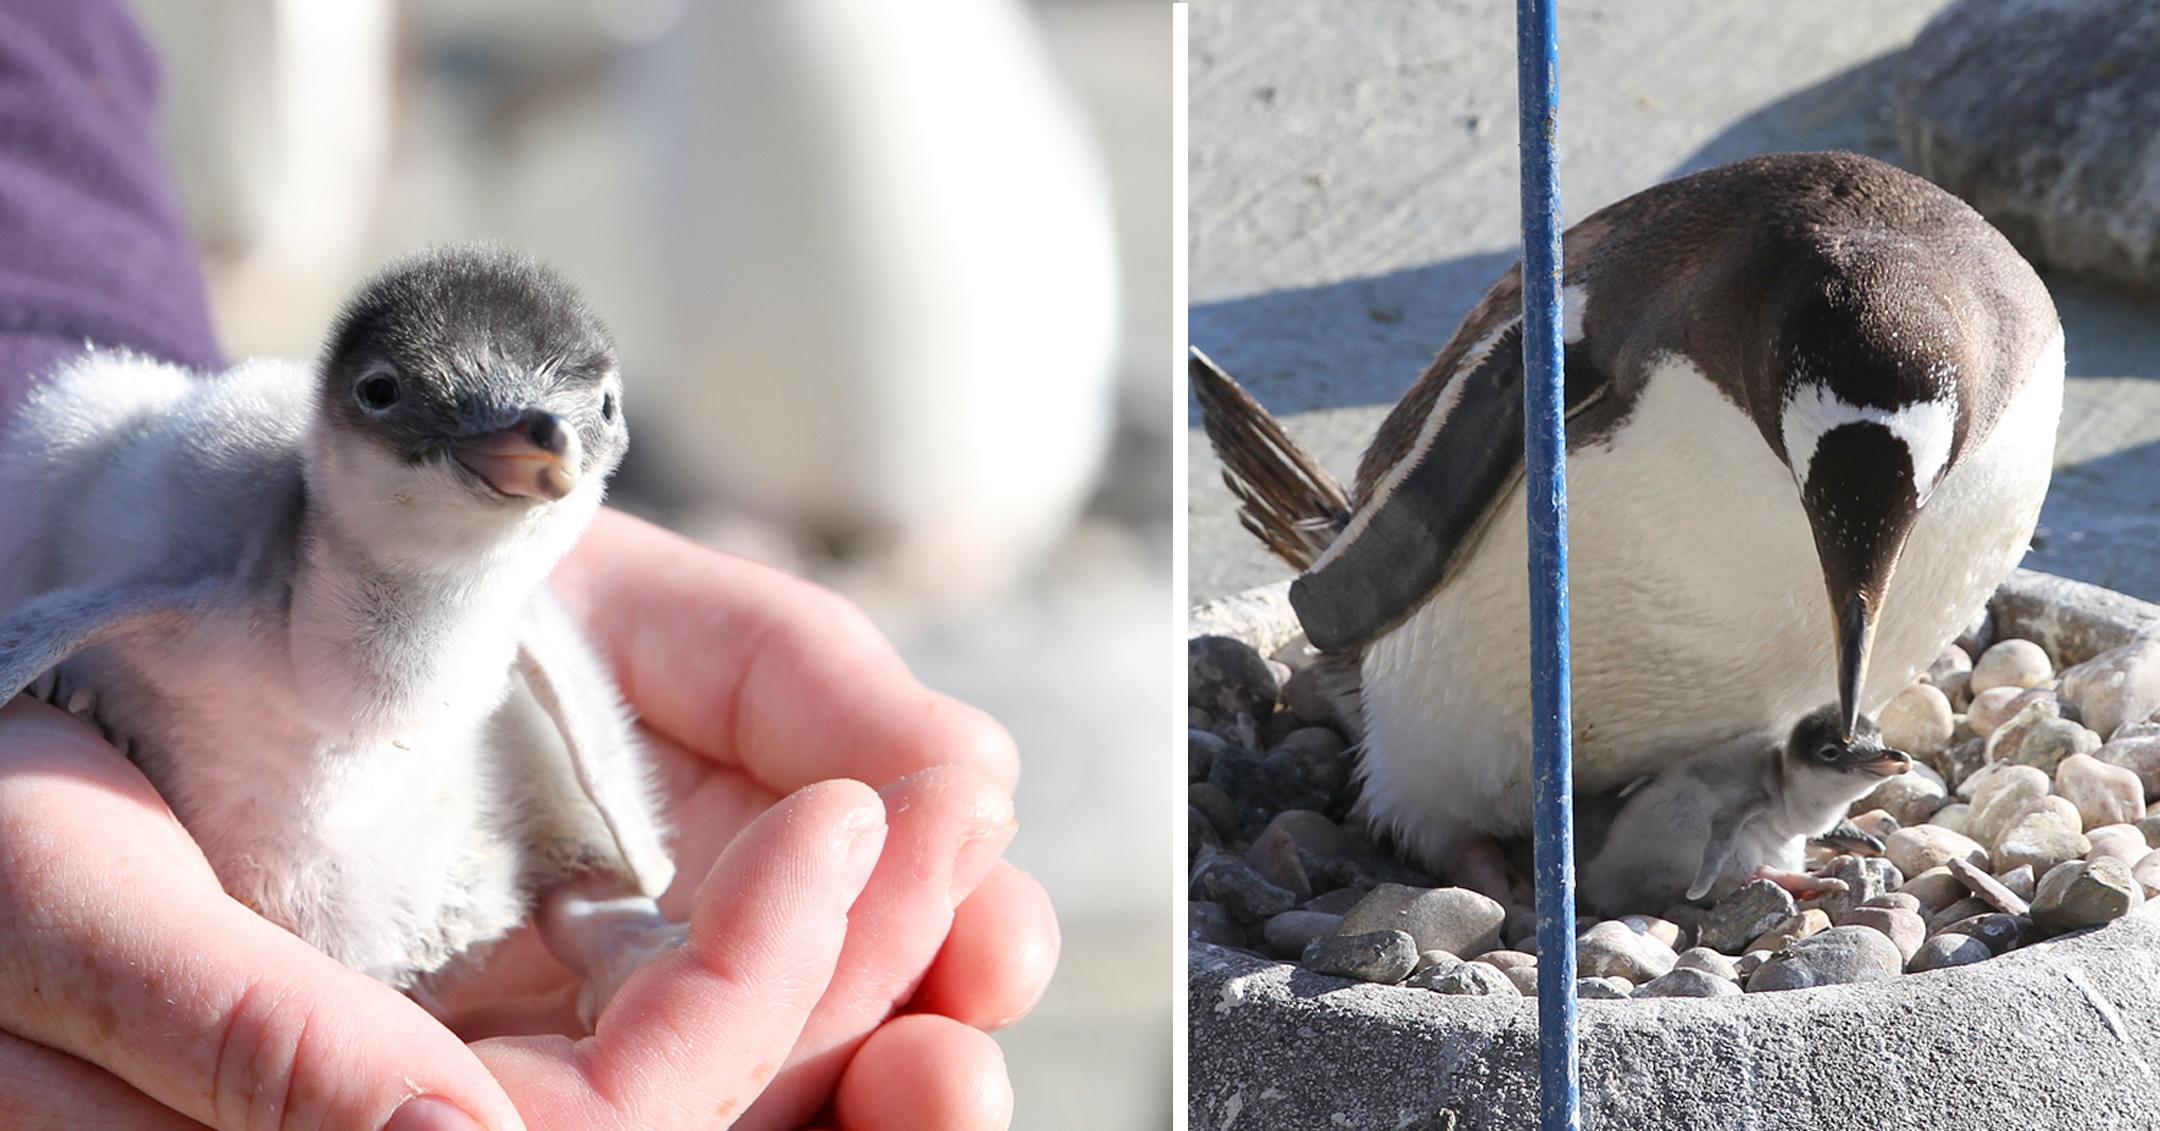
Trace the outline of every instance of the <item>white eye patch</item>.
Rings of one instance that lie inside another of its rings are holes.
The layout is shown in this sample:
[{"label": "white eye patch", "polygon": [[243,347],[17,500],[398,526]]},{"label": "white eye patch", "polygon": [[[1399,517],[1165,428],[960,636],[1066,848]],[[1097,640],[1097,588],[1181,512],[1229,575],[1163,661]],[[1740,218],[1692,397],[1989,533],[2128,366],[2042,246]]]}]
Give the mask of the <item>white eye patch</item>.
[{"label": "white eye patch", "polygon": [[1790,468],[1803,490],[1821,438],[1834,428],[1855,423],[1873,423],[1885,428],[1904,445],[1910,460],[1913,483],[1922,504],[1946,464],[1954,431],[1955,409],[1948,399],[1916,402],[1891,410],[1852,405],[1838,398],[1822,383],[1809,383],[1798,386],[1781,411],[1781,429]]}]

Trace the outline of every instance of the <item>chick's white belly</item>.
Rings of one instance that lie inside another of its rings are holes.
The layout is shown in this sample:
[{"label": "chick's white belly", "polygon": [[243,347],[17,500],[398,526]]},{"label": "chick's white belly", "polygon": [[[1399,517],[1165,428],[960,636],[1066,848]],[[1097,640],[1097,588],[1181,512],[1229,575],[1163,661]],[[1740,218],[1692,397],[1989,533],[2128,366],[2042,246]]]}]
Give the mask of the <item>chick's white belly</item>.
[{"label": "chick's white belly", "polygon": [[[133,755],[199,845],[228,894],[342,962],[400,987],[516,927],[526,915],[523,854],[486,741],[486,710],[461,718],[438,718],[411,734],[366,738],[329,738],[305,723],[291,686],[212,651],[183,666],[161,649],[144,648],[122,664],[104,648],[68,665],[70,679],[97,690],[99,718],[131,744]],[[154,689],[130,671],[157,671]]]},{"label": "chick's white belly", "polygon": [[[1627,424],[1606,441],[1570,453],[1569,480],[1575,783],[1584,792],[1612,789],[1723,738],[1756,728],[1784,729],[1798,716],[1835,698],[1834,628],[1818,559],[1794,480],[1741,411],[1678,360],[1654,371]],[[1529,827],[1530,676],[1524,503],[1518,485],[1451,582],[1407,620],[1366,648],[1361,671],[1366,728],[1364,809],[1375,823],[1428,863],[1437,864],[1466,833],[1518,834]],[[1863,706],[1876,711],[1970,622],[2025,551],[2046,489],[2062,392],[2059,347],[1978,450],[1970,452],[1924,507],[1892,582],[1877,632]]]}]

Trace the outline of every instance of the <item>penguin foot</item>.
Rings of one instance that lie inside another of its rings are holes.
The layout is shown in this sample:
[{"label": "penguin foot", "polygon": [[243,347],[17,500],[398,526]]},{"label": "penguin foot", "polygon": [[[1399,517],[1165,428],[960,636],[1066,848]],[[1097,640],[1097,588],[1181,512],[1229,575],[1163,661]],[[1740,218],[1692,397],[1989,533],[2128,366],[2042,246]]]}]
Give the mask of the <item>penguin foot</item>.
[{"label": "penguin foot", "polygon": [[1764,866],[1757,869],[1753,878],[1769,880],[1790,892],[1797,898],[1806,899],[1849,891],[1849,886],[1841,879],[1821,877]]},{"label": "penguin foot", "polygon": [[580,1020],[590,1032],[611,999],[644,963],[687,944],[688,925],[668,921],[653,899],[631,892],[627,880],[615,874],[590,874],[543,892],[537,919],[543,943],[551,953],[582,980],[576,1003]]},{"label": "penguin foot", "polygon": [[642,929],[614,934],[604,945],[597,969],[586,973],[577,1000],[579,1019],[588,1031],[596,1030],[598,1018],[614,995],[631,976],[647,962],[687,945],[689,925],[663,922]]}]

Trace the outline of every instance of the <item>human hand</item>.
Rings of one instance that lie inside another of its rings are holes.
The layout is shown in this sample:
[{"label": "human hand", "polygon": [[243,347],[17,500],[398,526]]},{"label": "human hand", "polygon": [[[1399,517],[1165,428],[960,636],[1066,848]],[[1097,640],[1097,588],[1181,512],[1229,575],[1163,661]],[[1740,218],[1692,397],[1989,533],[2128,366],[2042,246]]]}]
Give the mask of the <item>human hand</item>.
[{"label": "human hand", "polygon": [[[666,902],[692,921],[692,946],[637,975],[586,1040],[561,1036],[568,985],[529,939],[513,939],[484,973],[445,995],[469,1046],[401,995],[331,961],[227,898],[192,842],[133,767],[66,715],[21,699],[0,714],[0,983],[0,1082],[26,1126],[113,1127],[315,1125],[377,1127],[415,1093],[437,1099],[424,1127],[463,1110],[487,1126],[721,1126],[755,1100],[740,1126],[797,1126],[822,1108],[841,1126],[1001,1126],[1011,1102],[994,1044],[971,1028],[1007,1021],[1033,1004],[1055,958],[1055,926],[1040,888],[996,859],[1009,832],[1010,748],[993,724],[915,684],[860,619],[811,587],[698,549],[633,520],[607,515],[558,579],[573,607],[608,609],[594,632],[653,731],[683,832],[678,850],[684,878]],[[845,774],[886,785],[882,802],[854,783],[803,784]],[[899,776],[919,767],[953,761],[974,767]],[[889,1019],[903,1001],[925,1015]]]}]

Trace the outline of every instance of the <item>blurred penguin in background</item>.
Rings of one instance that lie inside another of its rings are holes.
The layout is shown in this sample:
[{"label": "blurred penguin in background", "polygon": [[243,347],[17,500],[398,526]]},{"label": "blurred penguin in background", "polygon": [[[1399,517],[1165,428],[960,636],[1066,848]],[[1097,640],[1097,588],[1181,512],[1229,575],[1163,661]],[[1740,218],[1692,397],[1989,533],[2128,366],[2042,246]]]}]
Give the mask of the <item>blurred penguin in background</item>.
[{"label": "blurred penguin in background", "polygon": [[1115,236],[1105,173],[1086,124],[1056,78],[1027,11],[1015,0],[952,0],[932,10],[871,0],[802,0],[785,4],[708,4],[689,7],[646,101],[665,170],[660,244],[669,261],[675,351],[693,365],[650,375],[669,411],[641,425],[668,460],[742,513],[778,518],[910,599],[934,604],[993,593],[1037,561],[1071,525],[1094,485],[1111,428],[1118,341]]}]

